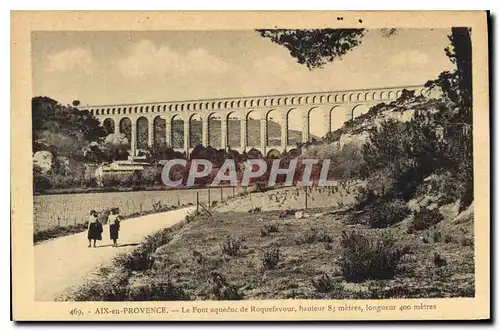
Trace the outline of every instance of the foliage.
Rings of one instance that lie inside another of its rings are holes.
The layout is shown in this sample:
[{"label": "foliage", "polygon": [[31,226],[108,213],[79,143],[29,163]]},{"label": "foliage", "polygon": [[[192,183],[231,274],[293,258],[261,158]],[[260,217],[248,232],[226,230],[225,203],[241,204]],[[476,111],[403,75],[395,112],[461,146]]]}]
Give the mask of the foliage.
[{"label": "foliage", "polygon": [[52,187],[52,185],[48,177],[45,175],[40,167],[36,165],[33,165],[33,188],[34,192],[42,192]]},{"label": "foliage", "polygon": [[106,156],[108,160],[126,160],[128,157],[128,151],[130,148],[130,144],[125,134],[121,133],[113,133],[106,136],[103,144],[103,148],[102,148],[105,152]]},{"label": "foliage", "polygon": [[364,31],[363,29],[302,29],[298,30],[286,29],[259,29],[258,31],[262,37],[268,38],[273,42],[283,46],[289,50],[292,57],[296,58],[299,64],[305,64],[310,70],[323,67],[329,62],[339,59],[349,51],[360,44]]},{"label": "foliage", "polygon": [[367,207],[363,216],[364,222],[374,228],[384,228],[392,225],[398,223],[404,219],[410,212],[404,201],[398,199],[394,199],[387,201],[379,199],[374,203]]},{"label": "foliage", "polygon": [[264,225],[265,230],[269,233],[275,233],[279,232],[279,225],[276,223],[269,223]]},{"label": "foliage", "polygon": [[231,256],[236,256],[238,255],[240,250],[241,244],[240,240],[237,239],[230,236],[229,235],[226,239],[226,240],[223,244],[222,242],[221,248],[224,254]]},{"label": "foliage", "polygon": [[387,279],[391,278],[396,274],[400,260],[407,253],[403,249],[396,245],[395,239],[389,235],[385,234],[378,238],[369,238],[364,236],[360,233],[353,231],[350,233],[342,232],[341,242],[342,252],[340,262],[343,275],[347,281],[359,282],[368,279]]},{"label": "foliage", "polygon": [[56,101],[47,97],[34,97],[32,100],[32,135],[34,144],[33,152],[40,150],[48,150],[52,152],[56,155],[62,155],[80,158],[84,156],[81,153],[81,148],[90,142],[97,141],[106,135],[98,120],[92,115],[88,111],[80,110],[76,108],[62,105]]},{"label": "foliage", "polygon": [[123,272],[117,272],[112,275],[106,275],[105,282],[100,279],[88,281],[81,286],[72,296],[72,301],[113,301],[122,302],[128,300],[127,290],[128,278],[128,274]]},{"label": "foliage", "polygon": [[264,254],[262,261],[263,265],[265,269],[276,269],[278,266],[281,256],[280,250],[279,247],[273,247],[270,249],[265,251]]},{"label": "foliage", "polygon": [[128,293],[128,301],[183,301],[191,299],[184,291],[183,289],[175,284],[168,278],[161,277],[159,278],[147,278],[147,281],[143,281],[142,284],[130,287]]},{"label": "foliage", "polygon": [[245,298],[239,291],[237,287],[233,285],[228,283],[224,276],[218,272],[212,271],[210,275],[211,276],[210,280],[211,284],[211,294],[214,299],[219,300],[241,300]]},{"label": "foliage", "polygon": [[50,239],[77,233],[87,230],[87,224],[75,224],[77,225],[63,226],[59,226],[48,229],[47,230],[37,231],[33,234],[33,241],[35,244]]},{"label": "foliage", "polygon": [[319,243],[320,242],[326,243],[330,243],[334,242],[330,235],[327,234],[324,230],[320,230],[313,226],[309,229],[303,234],[295,239],[296,244],[300,245],[305,244]]},{"label": "foliage", "polygon": [[312,279],[311,282],[313,286],[316,290],[317,291],[321,293],[336,292],[340,292],[344,289],[341,283],[331,278],[328,274],[324,273],[321,274],[321,275],[317,277]]},{"label": "foliage", "polygon": [[416,231],[420,231],[425,230],[438,223],[443,219],[442,215],[437,209],[421,208],[418,212],[414,212],[413,218],[409,228],[410,232]]},{"label": "foliage", "polygon": [[328,178],[343,179],[352,179],[358,177],[364,165],[362,155],[362,151],[359,145],[354,143],[349,143],[340,148],[335,145],[337,144],[327,144],[311,146],[304,153],[304,157],[314,158],[319,160],[330,159],[330,164]]},{"label": "foliage", "polygon": [[118,256],[115,261],[117,265],[128,271],[144,271],[150,269],[154,262],[154,258],[153,253],[160,247],[168,243],[171,239],[171,231],[173,230],[166,228],[146,237],[143,243],[140,245],[130,253]]}]

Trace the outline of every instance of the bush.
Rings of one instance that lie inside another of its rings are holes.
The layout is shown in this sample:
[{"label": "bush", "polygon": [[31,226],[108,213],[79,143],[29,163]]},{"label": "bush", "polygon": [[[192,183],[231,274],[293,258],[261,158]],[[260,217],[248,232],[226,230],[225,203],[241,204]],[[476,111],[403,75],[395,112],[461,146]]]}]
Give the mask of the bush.
[{"label": "bush", "polygon": [[187,214],[185,217],[186,224],[187,223],[189,223],[195,221],[201,214],[198,212],[192,212],[194,213]]},{"label": "bush", "polygon": [[245,298],[239,291],[237,287],[233,285],[228,283],[223,275],[215,271],[212,271],[210,280],[211,282],[211,294],[214,299],[219,300],[241,300]]},{"label": "bush", "polygon": [[326,293],[331,292],[333,291],[338,292],[343,290],[343,287],[341,283],[334,280],[329,276],[325,273],[322,273],[320,276],[311,280],[313,286],[316,290],[317,291],[321,293]]},{"label": "bush", "polygon": [[166,245],[171,240],[172,236],[172,229],[170,228],[165,228],[151,235],[146,236],[145,240],[142,246],[144,246],[148,252],[152,253],[156,251],[159,247]]},{"label": "bush", "polygon": [[280,254],[280,250],[279,247],[274,247],[265,252],[263,258],[263,265],[265,269],[276,269],[279,263],[280,258],[281,258]]},{"label": "bush", "polygon": [[195,261],[199,264],[203,264],[206,260],[205,256],[201,253],[195,250],[193,250],[192,253],[192,255]]},{"label": "bush", "polygon": [[116,264],[126,270],[131,271],[142,271],[149,270],[152,266],[154,262],[154,258],[153,253],[160,247],[168,243],[171,239],[171,229],[163,229],[152,235],[146,237],[144,242],[131,252],[130,253],[118,256],[115,260]]},{"label": "bush", "polygon": [[223,253],[230,256],[237,256],[239,253],[241,245],[240,241],[230,236],[228,236],[225,241],[221,246]]},{"label": "bush", "polygon": [[443,217],[440,212],[436,209],[421,208],[419,212],[414,212],[414,216],[409,228],[410,232],[416,231],[420,231],[425,230],[438,223],[443,219]]},{"label": "bush", "polygon": [[333,240],[330,235],[329,235],[323,230],[319,230],[314,227],[312,227],[304,233],[301,237],[299,237],[295,240],[296,244],[300,245],[303,244],[309,244],[321,242],[326,243],[331,243],[334,241]]},{"label": "bush", "polygon": [[129,253],[117,256],[115,259],[115,263],[122,268],[129,271],[144,271],[150,269],[155,260],[151,257],[149,253],[142,245],[135,249]]},{"label": "bush", "polygon": [[181,301],[190,300],[189,296],[185,293],[183,289],[175,285],[171,280],[167,279],[150,279],[142,284],[135,286],[130,287],[128,294],[128,301]]},{"label": "bush", "polygon": [[368,238],[354,231],[348,234],[344,231],[341,238],[341,245],[342,249],[340,262],[343,275],[346,280],[350,281],[359,282],[368,279],[387,279],[391,278],[396,274],[400,260],[406,252],[396,245],[395,241],[390,235],[384,235],[380,238]]},{"label": "bush", "polygon": [[118,301],[120,302],[127,301],[127,296],[128,274],[120,272],[109,275],[104,275],[104,281],[100,279],[89,281],[83,284],[72,296],[72,301]]},{"label": "bush", "polygon": [[374,228],[384,228],[392,225],[397,223],[401,221],[411,212],[404,201],[396,199],[391,201],[380,201],[368,207],[365,216],[369,225]]},{"label": "bush", "polygon": [[33,187],[35,192],[42,192],[46,190],[51,188],[52,186],[49,179],[43,172],[41,168],[37,165],[33,165]]},{"label": "bush", "polygon": [[268,233],[279,232],[279,225],[275,223],[271,223],[269,224],[265,224],[264,227],[265,229]]}]

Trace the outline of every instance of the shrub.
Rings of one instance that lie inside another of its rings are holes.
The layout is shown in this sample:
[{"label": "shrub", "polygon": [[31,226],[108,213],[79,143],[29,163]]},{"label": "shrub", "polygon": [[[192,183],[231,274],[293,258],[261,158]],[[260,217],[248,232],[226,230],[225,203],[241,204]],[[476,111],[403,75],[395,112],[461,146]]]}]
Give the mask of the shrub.
[{"label": "shrub", "polygon": [[196,220],[200,215],[199,211],[198,213],[196,212],[192,212],[194,213],[191,213],[185,216],[185,220],[187,224],[188,223],[192,222]]},{"label": "shrub", "polygon": [[340,290],[343,290],[343,287],[341,283],[334,280],[329,276],[325,273],[322,273],[320,276],[311,280],[313,286],[316,290],[317,291],[322,293],[326,293],[334,291],[336,292]]},{"label": "shrub", "polygon": [[236,286],[228,283],[223,275],[216,271],[212,271],[210,280],[211,284],[211,294],[213,299],[220,300],[242,300],[244,297],[239,291]]},{"label": "shrub", "polygon": [[189,296],[185,293],[183,289],[177,286],[169,279],[148,279],[148,281],[143,283],[139,285],[130,287],[128,294],[128,301],[177,301],[190,300]]},{"label": "shrub", "polygon": [[240,240],[234,238],[230,236],[228,236],[225,241],[221,246],[223,253],[230,256],[236,256],[238,255],[240,250],[241,244]]},{"label": "shrub", "polygon": [[319,230],[315,227],[311,227],[310,229],[306,231],[303,235],[295,240],[295,241],[298,245],[305,244],[310,244],[318,242],[329,243],[331,243],[333,240],[330,235],[329,235],[323,230]]},{"label": "shrub", "polygon": [[275,223],[271,223],[269,224],[265,224],[264,227],[265,229],[268,233],[279,232],[279,225]]},{"label": "shrub", "polygon": [[374,228],[384,228],[390,226],[399,222],[403,220],[410,212],[410,211],[406,204],[403,200],[396,199],[391,201],[380,201],[376,203],[369,206],[365,216],[369,225]]},{"label": "shrub", "polygon": [[384,235],[380,238],[368,238],[354,231],[348,234],[344,231],[341,238],[341,245],[342,249],[340,262],[343,275],[346,280],[357,282],[367,279],[388,279],[393,277],[397,271],[400,260],[406,252],[396,245],[395,241],[390,235]]},{"label": "shrub", "polygon": [[172,229],[168,228],[165,228],[151,235],[146,236],[144,243],[141,245],[146,248],[148,252],[152,253],[156,251],[159,247],[163,246],[169,242],[171,242],[170,241],[172,237]]},{"label": "shrub", "polygon": [[251,209],[250,208],[249,213],[254,213],[261,212],[261,207],[256,207]]},{"label": "shrub", "polygon": [[192,253],[192,255],[195,261],[199,264],[203,264],[206,260],[205,256],[201,253],[195,250],[193,250]]},{"label": "shrub", "polygon": [[433,261],[435,267],[440,268],[446,265],[447,264],[447,260],[440,255],[440,254],[435,252],[434,254]]},{"label": "shrub", "polygon": [[410,224],[410,231],[418,231],[425,230],[438,223],[444,218],[437,209],[420,208],[420,211],[414,213],[412,221]]},{"label": "shrub", "polygon": [[153,258],[147,250],[141,245],[136,249],[135,249],[129,253],[117,256],[115,259],[115,263],[122,268],[129,271],[144,271],[150,269],[154,262]]},{"label": "shrub", "polygon": [[101,279],[92,280],[85,283],[81,286],[72,295],[72,301],[127,301],[127,296],[128,274],[121,272],[111,274],[104,274],[104,281]]},{"label": "shrub", "polygon": [[274,247],[264,252],[263,260],[263,265],[265,269],[273,269],[277,268],[281,256],[280,255],[280,251],[279,247]]},{"label": "shrub", "polygon": [[163,229],[152,235],[146,237],[144,242],[131,252],[127,254],[119,255],[115,260],[116,264],[125,269],[131,271],[142,271],[149,270],[152,266],[154,262],[154,258],[153,253],[160,247],[168,243],[171,239],[171,229]]}]

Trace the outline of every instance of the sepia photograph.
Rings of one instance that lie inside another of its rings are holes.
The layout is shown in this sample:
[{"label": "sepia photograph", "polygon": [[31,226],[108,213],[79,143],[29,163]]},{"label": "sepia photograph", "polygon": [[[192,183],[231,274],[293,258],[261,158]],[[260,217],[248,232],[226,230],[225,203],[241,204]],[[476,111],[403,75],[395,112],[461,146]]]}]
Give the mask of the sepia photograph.
[{"label": "sepia photograph", "polygon": [[[24,196],[13,194],[13,278],[22,266],[29,268],[32,283],[14,286],[32,306],[61,307],[57,320],[153,318],[163,320],[230,319],[347,319],[404,319],[453,317],[453,309],[443,312],[448,299],[472,305],[481,298],[475,316],[489,317],[489,135],[488,78],[486,12],[440,13],[422,13],[422,24],[402,24],[405,13],[301,13],[308,24],[293,25],[293,13],[280,24],[279,14],[223,13],[121,13],[125,21],[108,27],[99,19],[112,13],[63,13],[58,26],[56,13],[14,13],[13,27],[30,17],[54,28],[36,28],[36,23],[22,29],[29,67],[17,72],[27,87],[19,104],[25,109],[13,118],[13,156],[22,154],[23,166],[13,171],[13,191],[17,183]],[[175,28],[150,28],[163,16],[171,15]],[[30,311],[21,314],[38,320],[46,313]],[[221,15],[219,22],[202,28],[214,15]],[[436,16],[448,19],[438,24]],[[100,22],[90,29],[89,22]]]}]

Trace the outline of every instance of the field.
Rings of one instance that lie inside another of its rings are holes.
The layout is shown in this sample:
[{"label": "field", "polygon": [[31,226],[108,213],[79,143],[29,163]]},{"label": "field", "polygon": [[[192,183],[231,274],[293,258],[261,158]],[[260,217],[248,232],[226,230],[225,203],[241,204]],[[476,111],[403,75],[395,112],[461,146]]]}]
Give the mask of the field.
[{"label": "field", "polygon": [[[80,224],[85,224],[88,219],[89,211],[94,210],[101,212],[117,206],[120,208],[120,214],[124,216],[150,212],[166,207],[173,207],[184,206],[196,203],[197,193],[199,193],[200,202],[207,204],[209,199],[209,189],[191,189],[186,190],[143,191],[71,194],[42,195],[33,197],[34,209],[34,233],[58,227],[74,226]],[[221,201],[221,191],[223,200],[233,196],[233,189],[228,187],[223,189],[217,188],[210,189],[210,201]],[[234,195],[243,192],[243,188],[235,188]]]},{"label": "field", "polygon": [[[334,207],[310,208],[300,216],[284,210],[252,211],[227,211],[227,205],[244,205],[243,201],[251,197],[240,197],[215,207],[212,216],[205,215],[189,218],[180,229],[162,232],[152,236],[133,253],[115,261],[114,266],[99,270],[77,291],[69,295],[65,300],[141,301],[146,300],[229,300],[252,299],[357,299],[473,297],[475,292],[474,269],[473,206],[459,214],[455,203],[439,208],[444,217],[441,222],[423,231],[409,233],[406,220],[386,229],[376,229],[360,224],[350,224],[349,218],[353,211],[345,208]],[[353,232],[368,239],[385,238],[382,244],[364,246],[347,242],[343,238]],[[377,262],[377,266],[367,277],[355,278],[363,274],[367,259]],[[280,190],[265,193],[276,195]]]}]

